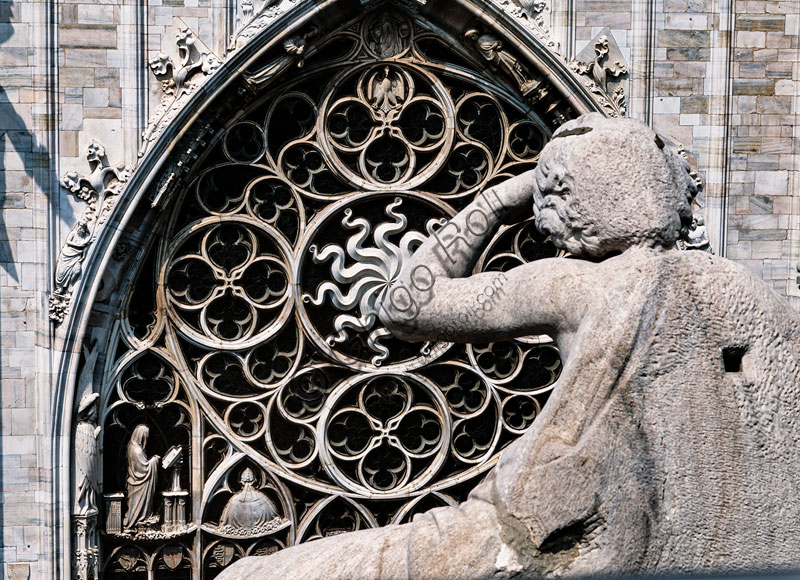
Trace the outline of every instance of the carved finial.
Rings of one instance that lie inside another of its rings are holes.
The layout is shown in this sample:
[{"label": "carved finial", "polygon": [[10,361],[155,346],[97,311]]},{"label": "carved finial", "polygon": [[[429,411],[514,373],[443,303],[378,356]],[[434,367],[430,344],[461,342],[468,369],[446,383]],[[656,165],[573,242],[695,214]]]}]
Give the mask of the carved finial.
[{"label": "carved finial", "polygon": [[624,116],[626,112],[625,95],[622,79],[628,76],[628,68],[616,43],[609,29],[605,27],[570,64],[570,69],[590,80],[584,80],[584,84],[608,113],[612,117]]}]

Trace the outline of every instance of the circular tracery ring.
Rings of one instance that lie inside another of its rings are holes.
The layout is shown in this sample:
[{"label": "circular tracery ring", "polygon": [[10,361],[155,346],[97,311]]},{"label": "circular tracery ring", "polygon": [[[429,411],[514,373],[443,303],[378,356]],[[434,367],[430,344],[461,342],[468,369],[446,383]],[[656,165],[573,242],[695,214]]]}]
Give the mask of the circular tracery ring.
[{"label": "circular tracery ring", "polygon": [[438,387],[426,378],[411,374],[375,373],[368,375],[358,375],[339,384],[329,396],[322,410],[316,429],[317,441],[322,442],[319,451],[322,463],[327,473],[343,488],[361,495],[401,497],[406,496],[422,488],[436,475],[448,456],[452,427],[447,402]]},{"label": "circular tracery ring", "polygon": [[[403,192],[391,196],[385,193],[359,194],[349,196],[329,206],[312,222],[300,244],[294,277],[301,288],[295,295],[300,319],[309,338],[331,360],[363,371],[380,370],[408,370],[420,367],[436,359],[447,350],[450,344],[441,342],[424,345],[395,344],[394,352],[382,343],[393,340],[377,316],[382,299],[397,278],[404,254],[414,251],[427,234],[421,233],[438,221],[434,216],[449,217],[455,213],[450,206],[432,196],[416,192]],[[388,220],[375,226],[364,216],[374,217],[376,212],[384,213]],[[353,351],[354,338],[366,344],[363,352]],[[432,217],[411,226],[410,219],[420,215]],[[328,280],[320,284],[314,284],[313,279]],[[340,241],[344,232],[347,236],[344,242]],[[334,238],[340,243],[328,243]]]},{"label": "circular tracery ring", "polygon": [[269,339],[281,329],[288,319],[293,306],[292,251],[282,236],[275,235],[254,219],[243,216],[229,216],[224,222],[213,216],[196,222],[178,234],[168,250],[159,281],[159,290],[170,318],[181,333],[205,346],[227,350],[248,348]]},{"label": "circular tracery ring", "polygon": [[[321,104],[317,125],[320,144],[325,155],[333,161],[332,168],[355,189],[378,191],[412,189],[428,180],[447,161],[455,135],[454,128],[455,108],[447,90],[439,79],[423,69],[407,64],[383,62],[343,71],[333,79],[329,93]],[[354,94],[342,96],[341,87],[354,83]]]}]

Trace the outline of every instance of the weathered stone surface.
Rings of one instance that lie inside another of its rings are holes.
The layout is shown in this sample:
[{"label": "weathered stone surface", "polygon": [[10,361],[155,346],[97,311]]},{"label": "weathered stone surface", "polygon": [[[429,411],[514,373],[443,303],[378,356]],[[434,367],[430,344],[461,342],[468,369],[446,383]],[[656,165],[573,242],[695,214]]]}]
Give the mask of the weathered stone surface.
[{"label": "weathered stone surface", "polygon": [[[489,578],[636,573],[666,573],[795,567],[800,540],[800,505],[793,484],[800,455],[800,318],[764,284],[735,263],[704,253],[671,249],[691,218],[689,203],[697,190],[686,163],[641,124],[589,116],[563,125],[542,153],[538,168],[484,193],[424,244],[404,266],[397,286],[409,289],[407,304],[385,299],[382,320],[398,337],[486,341],[547,332],[558,342],[565,368],[546,408],[532,429],[504,452],[495,471],[460,508],[441,508],[416,517],[412,523],[320,540],[264,558],[245,558],[218,576],[220,580],[239,578]],[[468,275],[479,252],[501,224],[521,218],[534,197],[537,227],[578,258],[541,260],[508,271],[507,300],[486,316],[460,322],[451,337],[445,330],[485,283],[484,275]],[[467,217],[494,199],[503,202],[493,226],[479,236],[467,228]],[[413,284],[421,267],[427,268],[429,284]],[[461,252],[443,252],[444,244]]]}]

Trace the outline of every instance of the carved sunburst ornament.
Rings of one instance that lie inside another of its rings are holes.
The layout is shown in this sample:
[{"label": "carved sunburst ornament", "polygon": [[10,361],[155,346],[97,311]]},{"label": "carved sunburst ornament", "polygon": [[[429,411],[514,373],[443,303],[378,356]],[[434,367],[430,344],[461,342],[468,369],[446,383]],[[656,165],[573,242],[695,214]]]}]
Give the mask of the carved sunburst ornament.
[{"label": "carved sunburst ornament", "polygon": [[[389,355],[389,349],[381,343],[381,339],[391,334],[378,321],[378,311],[386,294],[398,277],[404,260],[410,257],[427,236],[415,231],[405,231],[409,221],[398,210],[403,200],[397,197],[383,210],[392,221],[380,223],[372,232],[373,226],[364,218],[354,218],[351,208],[346,209],[342,223],[345,228],[357,231],[347,241],[345,248],[331,243],[320,250],[315,244],[309,248],[316,263],[330,262],[330,272],[335,282],[324,282],[317,289],[316,295],[305,294],[302,299],[318,307],[328,301],[337,309],[349,313],[337,315],[334,322],[336,333],[326,338],[331,347],[351,338],[350,332],[368,333],[367,343],[375,355],[370,361],[378,367]],[[390,241],[390,236],[403,233],[397,245]],[[430,235],[434,224],[442,222],[435,219],[429,221],[427,230]],[[356,262],[346,266],[348,256]],[[372,234],[371,247],[364,247]],[[349,285],[344,294],[340,285]]]}]

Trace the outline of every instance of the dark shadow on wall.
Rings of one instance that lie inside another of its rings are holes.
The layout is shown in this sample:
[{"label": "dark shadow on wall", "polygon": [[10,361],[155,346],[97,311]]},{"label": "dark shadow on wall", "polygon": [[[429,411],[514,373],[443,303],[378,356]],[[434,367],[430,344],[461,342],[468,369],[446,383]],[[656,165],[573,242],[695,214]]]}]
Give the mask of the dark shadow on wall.
[{"label": "dark shadow on wall", "polygon": [[[25,186],[23,191],[14,192],[10,195],[8,191],[8,177],[5,165],[5,156],[10,144],[22,160],[25,173],[48,196],[51,207],[58,206],[59,190],[51,191],[52,186],[49,177],[54,166],[50,153],[44,145],[40,144],[24,120],[18,113],[7,93],[7,87],[0,86],[0,265],[14,281],[19,282],[19,277],[9,238],[4,210],[9,209],[25,209],[25,194],[31,192],[33,188]],[[14,5],[2,2],[0,6],[0,47],[13,36]],[[65,213],[60,217],[70,222],[74,220],[74,212],[69,204],[65,204]],[[22,72],[29,60],[29,48],[19,48],[20,54],[24,54],[25,62],[21,62],[20,71]],[[13,72],[13,66],[6,69]],[[48,95],[52,100],[56,95]],[[17,50],[12,48],[4,50]]]}]

